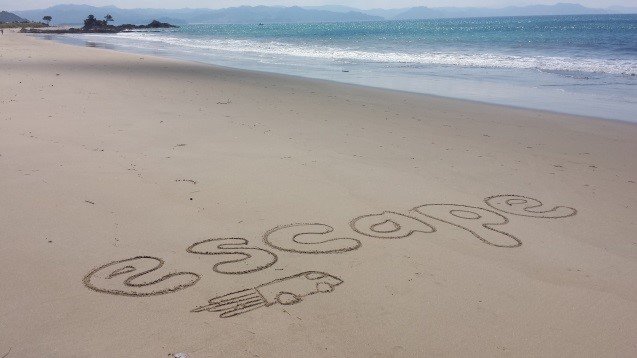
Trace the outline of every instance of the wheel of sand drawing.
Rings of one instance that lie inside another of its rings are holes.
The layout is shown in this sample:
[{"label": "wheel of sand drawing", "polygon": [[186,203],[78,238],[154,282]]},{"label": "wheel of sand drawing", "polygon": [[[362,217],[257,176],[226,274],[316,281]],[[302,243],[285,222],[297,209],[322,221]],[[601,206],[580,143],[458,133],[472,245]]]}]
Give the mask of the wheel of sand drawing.
[{"label": "wheel of sand drawing", "polygon": [[279,304],[284,305],[292,305],[297,303],[301,301],[301,298],[296,295],[292,293],[286,292],[282,292],[277,295],[276,299]]}]

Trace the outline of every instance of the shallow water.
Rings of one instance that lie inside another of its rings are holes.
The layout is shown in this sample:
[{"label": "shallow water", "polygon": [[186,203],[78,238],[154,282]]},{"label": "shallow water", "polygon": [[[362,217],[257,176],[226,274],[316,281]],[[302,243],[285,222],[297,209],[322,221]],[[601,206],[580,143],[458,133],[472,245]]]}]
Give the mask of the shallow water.
[{"label": "shallow water", "polygon": [[67,43],[100,45],[124,51],[147,53],[232,67],[294,75],[508,105],[637,122],[637,15],[592,15],[588,16],[551,16],[342,23],[240,25],[189,25],[175,30],[97,35],[59,35],[52,38]]}]

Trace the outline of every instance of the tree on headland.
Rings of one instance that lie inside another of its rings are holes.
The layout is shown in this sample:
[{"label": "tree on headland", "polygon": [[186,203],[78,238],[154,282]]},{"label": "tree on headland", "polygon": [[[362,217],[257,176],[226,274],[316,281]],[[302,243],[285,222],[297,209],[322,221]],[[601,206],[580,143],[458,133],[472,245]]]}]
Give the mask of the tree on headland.
[{"label": "tree on headland", "polygon": [[52,20],[52,17],[48,15],[46,16],[44,16],[43,19],[47,24],[48,25],[49,25],[51,20]]},{"label": "tree on headland", "polygon": [[84,29],[87,30],[94,29],[98,29],[107,27],[107,21],[103,20],[97,20],[95,16],[91,14],[84,21]]},{"label": "tree on headland", "polygon": [[84,21],[84,28],[91,28],[95,27],[97,21],[94,15],[90,14]]},{"label": "tree on headland", "polygon": [[109,22],[113,22],[114,20],[111,14],[107,14],[104,18],[107,23]]}]

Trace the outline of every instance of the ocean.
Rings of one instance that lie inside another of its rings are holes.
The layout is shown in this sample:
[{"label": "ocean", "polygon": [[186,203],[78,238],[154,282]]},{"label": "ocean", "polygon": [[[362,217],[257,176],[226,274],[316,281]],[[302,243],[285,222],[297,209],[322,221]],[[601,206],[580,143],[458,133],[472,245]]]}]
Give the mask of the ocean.
[{"label": "ocean", "polygon": [[112,34],[55,35],[49,38],[67,43],[90,46],[102,46],[122,51],[149,54],[244,69],[278,73],[513,106],[637,122],[637,15],[587,15],[580,16],[505,17],[371,22],[244,25],[190,25],[175,29],[152,32],[135,32]]}]

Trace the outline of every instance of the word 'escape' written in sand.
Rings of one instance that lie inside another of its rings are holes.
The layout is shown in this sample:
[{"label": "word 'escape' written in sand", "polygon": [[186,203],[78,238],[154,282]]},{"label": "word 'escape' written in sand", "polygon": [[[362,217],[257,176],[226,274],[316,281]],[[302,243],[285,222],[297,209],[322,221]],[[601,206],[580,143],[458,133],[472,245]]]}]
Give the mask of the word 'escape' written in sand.
[{"label": "word 'escape' written in sand", "polygon": [[[425,204],[414,208],[405,213],[387,211],[362,215],[350,221],[350,228],[361,237],[379,239],[403,239],[418,233],[428,234],[436,232],[439,225],[450,225],[464,230],[484,244],[500,248],[516,248],[522,246],[522,240],[500,229],[510,221],[504,214],[543,219],[557,219],[570,217],[578,214],[576,209],[564,206],[546,207],[540,200],[518,195],[496,195],[486,198],[484,202],[489,208],[455,204]],[[175,272],[162,275],[158,272],[166,264],[161,258],[150,256],[139,256],[108,263],[92,270],[83,279],[84,285],[93,291],[115,295],[139,297],[167,294],[186,289],[198,283],[202,275],[192,272]],[[336,275],[318,271],[306,271],[291,276],[278,278],[258,286],[214,297],[205,305],[194,308],[190,312],[218,312],[221,318],[233,317],[263,307],[295,304],[314,294],[331,292],[344,281]],[[300,254],[341,254],[359,249],[363,245],[360,239],[345,237],[332,237],[334,227],[320,223],[296,223],[275,227],[264,234],[262,240],[269,249]],[[219,260],[211,267],[215,273],[230,275],[244,275],[267,269],[275,265],[279,259],[274,251],[252,245],[246,238],[214,238],[194,243],[185,250],[189,253],[199,255],[218,256]]]}]

